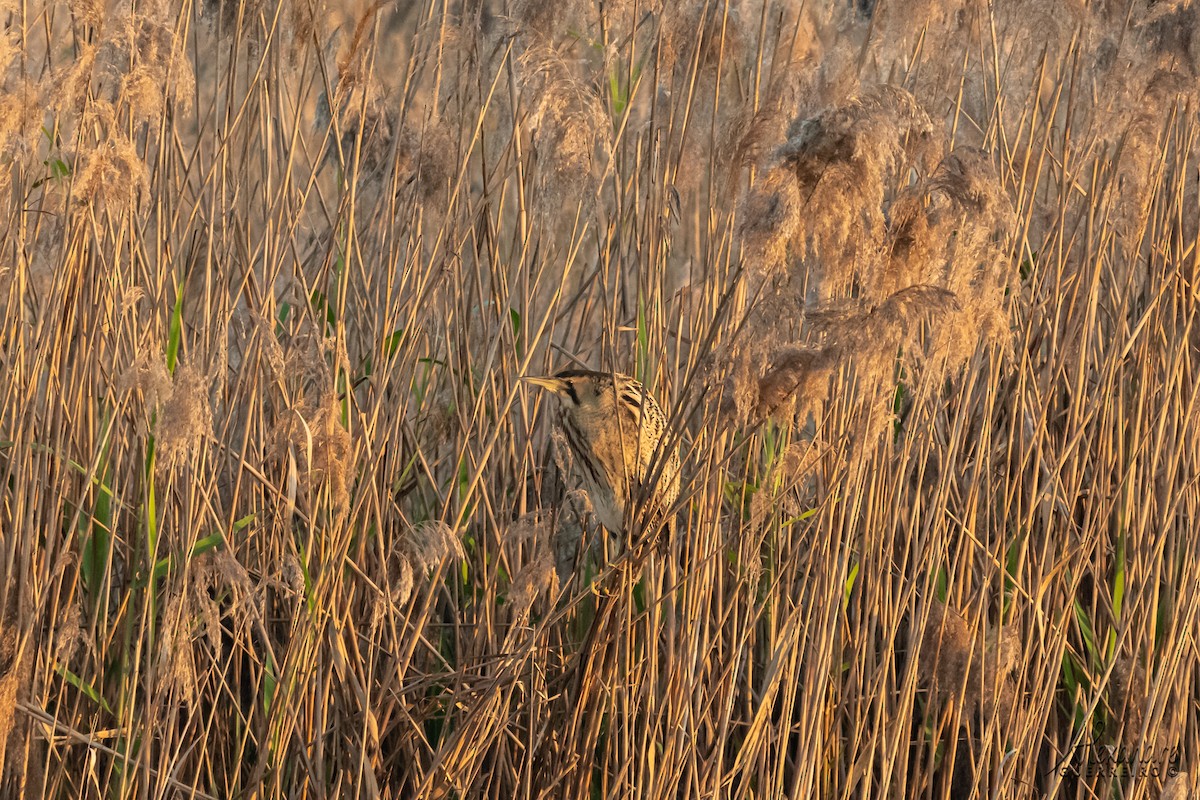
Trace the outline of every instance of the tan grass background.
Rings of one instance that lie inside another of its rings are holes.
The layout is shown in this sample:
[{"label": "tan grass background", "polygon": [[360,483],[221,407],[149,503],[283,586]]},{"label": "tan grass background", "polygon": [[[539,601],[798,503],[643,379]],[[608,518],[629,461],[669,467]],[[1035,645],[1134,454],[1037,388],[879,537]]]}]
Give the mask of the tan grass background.
[{"label": "tan grass background", "polygon": [[[432,798],[1187,797],[1200,770],[1200,534],[1198,152],[1199,9],[1187,0],[738,1],[432,0],[338,4],[309,0],[2,1],[0,148],[6,229],[0,241],[0,789],[2,797]],[[603,541],[553,432],[550,402],[516,379],[578,363],[635,374],[664,402],[685,461],[673,532],[638,530],[648,543],[625,553]]]}]

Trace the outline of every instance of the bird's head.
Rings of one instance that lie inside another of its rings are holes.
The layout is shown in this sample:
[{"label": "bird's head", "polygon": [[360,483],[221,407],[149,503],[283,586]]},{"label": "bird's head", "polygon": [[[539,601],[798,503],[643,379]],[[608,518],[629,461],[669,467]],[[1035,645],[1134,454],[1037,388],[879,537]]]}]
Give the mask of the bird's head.
[{"label": "bird's head", "polygon": [[582,370],[563,370],[551,376],[527,376],[522,379],[526,382],[553,392],[565,408],[570,410],[593,409],[607,403],[611,403],[613,380],[613,374]]}]

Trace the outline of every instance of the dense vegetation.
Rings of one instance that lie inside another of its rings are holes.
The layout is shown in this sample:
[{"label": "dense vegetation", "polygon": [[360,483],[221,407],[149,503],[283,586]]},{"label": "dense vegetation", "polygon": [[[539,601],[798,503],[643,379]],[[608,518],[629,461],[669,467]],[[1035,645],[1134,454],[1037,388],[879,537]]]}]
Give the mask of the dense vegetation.
[{"label": "dense vegetation", "polygon": [[[1200,276],[1197,114],[1200,10],[1187,0],[799,1],[769,0],[415,0],[411,2],[2,0],[0,151],[6,229],[0,242],[0,787],[3,797],[644,797],[1182,797],[1200,769],[1200,536]],[[604,541],[552,425],[552,402],[517,379],[576,364],[638,376],[667,408],[685,461],[672,530],[640,526],[629,549]]]}]

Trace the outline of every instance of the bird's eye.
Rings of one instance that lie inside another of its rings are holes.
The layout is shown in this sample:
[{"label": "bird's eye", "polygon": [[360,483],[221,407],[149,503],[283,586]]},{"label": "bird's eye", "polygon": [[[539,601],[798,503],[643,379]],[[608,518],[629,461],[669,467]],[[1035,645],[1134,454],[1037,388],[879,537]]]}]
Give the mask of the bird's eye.
[{"label": "bird's eye", "polygon": [[580,399],[572,381],[565,381],[565,390],[573,403],[576,405],[580,405]]}]

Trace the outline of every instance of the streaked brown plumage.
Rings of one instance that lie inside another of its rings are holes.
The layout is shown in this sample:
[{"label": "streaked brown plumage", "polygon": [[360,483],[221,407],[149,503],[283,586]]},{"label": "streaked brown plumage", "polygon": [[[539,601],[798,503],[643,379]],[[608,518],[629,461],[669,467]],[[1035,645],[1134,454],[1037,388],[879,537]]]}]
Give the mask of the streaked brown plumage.
[{"label": "streaked brown plumage", "polygon": [[656,400],[647,393],[639,382],[626,375],[583,370],[565,370],[552,376],[524,378],[529,382],[554,392],[561,406],[560,424],[575,458],[576,468],[602,525],[613,534],[624,535],[626,511],[632,498],[637,498],[643,481],[654,480],[654,488],[645,494],[652,506],[651,513],[662,513],[675,501],[679,494],[680,466],[677,448],[673,446],[664,454],[657,453],[666,429],[667,418]]}]

